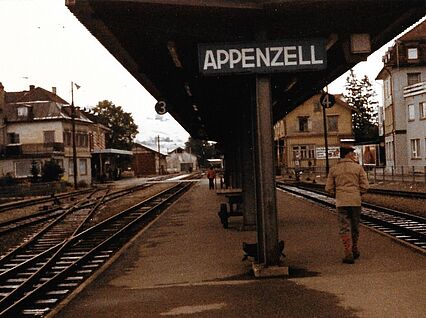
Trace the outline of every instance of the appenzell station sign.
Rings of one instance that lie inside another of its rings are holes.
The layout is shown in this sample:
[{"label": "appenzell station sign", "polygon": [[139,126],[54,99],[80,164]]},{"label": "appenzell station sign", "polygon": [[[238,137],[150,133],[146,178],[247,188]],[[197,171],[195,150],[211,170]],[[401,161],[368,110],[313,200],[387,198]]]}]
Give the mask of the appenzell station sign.
[{"label": "appenzell station sign", "polygon": [[264,73],[291,72],[315,70],[321,70],[327,67],[325,43],[325,39],[305,39],[297,40],[293,39],[261,43],[234,43],[212,44],[198,44],[199,66],[200,73],[207,75],[234,74],[243,73]]}]

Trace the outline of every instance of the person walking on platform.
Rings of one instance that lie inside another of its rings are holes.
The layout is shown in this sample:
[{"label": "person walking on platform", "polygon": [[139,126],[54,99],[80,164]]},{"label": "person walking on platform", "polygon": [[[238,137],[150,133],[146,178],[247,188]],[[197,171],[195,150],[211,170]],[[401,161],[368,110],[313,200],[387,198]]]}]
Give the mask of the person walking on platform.
[{"label": "person walking on platform", "polygon": [[207,177],[209,181],[209,190],[214,189],[214,182],[216,177],[216,173],[212,166],[210,166],[207,172]]},{"label": "person walking on platform", "polygon": [[353,264],[355,259],[360,258],[360,253],[358,248],[359,230],[359,225],[361,210],[361,195],[367,191],[369,187],[368,179],[366,174],[362,167],[355,159],[355,151],[354,147],[344,146],[340,148],[340,158],[337,164],[330,169],[327,179],[325,190],[335,197],[336,206],[340,230],[339,231],[344,247],[345,256],[342,263]]}]

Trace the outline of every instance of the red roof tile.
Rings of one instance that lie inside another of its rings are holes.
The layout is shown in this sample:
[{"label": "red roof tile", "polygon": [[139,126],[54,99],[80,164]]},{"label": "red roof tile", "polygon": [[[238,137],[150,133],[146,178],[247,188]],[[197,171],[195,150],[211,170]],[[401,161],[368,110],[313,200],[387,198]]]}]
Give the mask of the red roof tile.
[{"label": "red roof tile", "polygon": [[64,104],[68,104],[66,101],[57,95],[40,87],[38,87],[28,91],[16,92],[6,92],[6,102],[9,103],[27,102],[42,101],[50,101],[59,103]]}]

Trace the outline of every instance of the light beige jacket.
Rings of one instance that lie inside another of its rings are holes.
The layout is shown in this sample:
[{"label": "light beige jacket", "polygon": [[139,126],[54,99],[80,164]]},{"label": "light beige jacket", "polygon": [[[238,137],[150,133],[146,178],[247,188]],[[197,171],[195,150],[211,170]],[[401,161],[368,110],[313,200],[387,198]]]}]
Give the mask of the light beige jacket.
[{"label": "light beige jacket", "polygon": [[336,197],[336,207],[353,206],[361,206],[361,194],[367,192],[369,185],[367,176],[361,165],[348,158],[344,158],[339,160],[337,164],[330,169],[327,180],[325,190]]}]

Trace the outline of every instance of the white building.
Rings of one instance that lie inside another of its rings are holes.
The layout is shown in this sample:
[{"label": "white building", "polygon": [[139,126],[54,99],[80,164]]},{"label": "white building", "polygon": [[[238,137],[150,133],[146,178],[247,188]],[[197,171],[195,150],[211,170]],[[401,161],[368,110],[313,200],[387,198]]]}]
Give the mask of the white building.
[{"label": "white building", "polygon": [[386,166],[425,166],[426,148],[426,116],[425,112],[426,92],[426,22],[423,22],[394,42],[394,46],[390,47],[383,58],[384,66],[376,78],[383,81],[383,108],[380,112],[381,116],[380,130],[385,136]]},{"label": "white building", "polygon": [[172,151],[168,153],[166,158],[167,164],[167,169],[168,173],[191,172],[198,169],[198,161],[196,156],[190,153],[179,147]]}]

